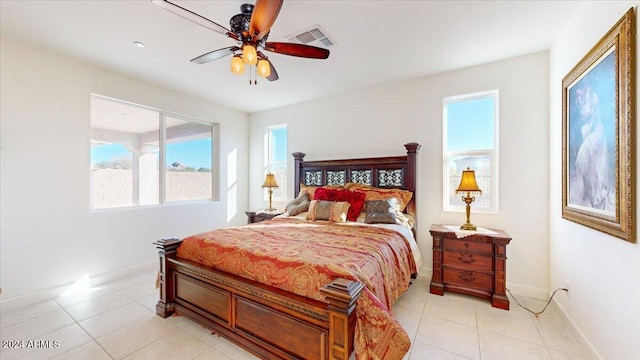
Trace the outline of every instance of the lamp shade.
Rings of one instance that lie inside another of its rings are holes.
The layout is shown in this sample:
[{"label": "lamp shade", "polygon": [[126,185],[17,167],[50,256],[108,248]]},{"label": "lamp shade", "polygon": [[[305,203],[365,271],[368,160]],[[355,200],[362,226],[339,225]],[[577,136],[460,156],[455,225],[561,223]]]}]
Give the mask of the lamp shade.
[{"label": "lamp shade", "polygon": [[232,58],[231,63],[231,69],[232,73],[236,74],[240,74],[244,73],[245,69],[245,65],[241,57],[236,55]]},{"label": "lamp shade", "polygon": [[274,174],[270,173],[268,173],[265,178],[265,180],[262,186],[264,188],[277,188],[279,187],[275,179],[275,178]]},{"label": "lamp shade", "polygon": [[257,64],[257,74],[262,77],[266,77],[270,76],[270,65],[268,61],[264,59],[260,59]]},{"label": "lamp shade", "polygon": [[468,167],[467,170],[463,170],[461,181],[457,189],[456,188],[456,193],[463,192],[483,192],[479,188],[476,182],[475,176],[475,172]]},{"label": "lamp shade", "polygon": [[253,65],[257,64],[258,59],[257,58],[257,53],[256,49],[253,45],[247,44],[243,46],[242,53],[242,58],[245,63],[249,65]]}]

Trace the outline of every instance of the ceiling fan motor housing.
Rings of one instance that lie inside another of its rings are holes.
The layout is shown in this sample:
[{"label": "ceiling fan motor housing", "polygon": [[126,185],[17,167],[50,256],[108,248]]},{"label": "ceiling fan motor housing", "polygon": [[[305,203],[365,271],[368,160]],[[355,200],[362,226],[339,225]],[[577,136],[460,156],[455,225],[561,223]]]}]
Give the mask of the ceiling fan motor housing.
[{"label": "ceiling fan motor housing", "polygon": [[255,5],[246,3],[246,4],[241,5],[240,8],[242,14],[246,14],[251,15]]},{"label": "ceiling fan motor housing", "polygon": [[230,20],[230,27],[232,31],[240,36],[243,31],[248,32],[249,31],[249,27],[251,16],[251,14],[238,14],[233,16]]},{"label": "ceiling fan motor housing", "polygon": [[[229,21],[230,25],[231,31],[236,34],[241,41],[244,42],[249,40],[244,37],[243,33],[248,35],[249,31],[251,18],[254,7],[254,4],[244,4],[240,6],[241,13],[233,16]],[[268,38],[268,32],[263,38],[262,44]]]}]

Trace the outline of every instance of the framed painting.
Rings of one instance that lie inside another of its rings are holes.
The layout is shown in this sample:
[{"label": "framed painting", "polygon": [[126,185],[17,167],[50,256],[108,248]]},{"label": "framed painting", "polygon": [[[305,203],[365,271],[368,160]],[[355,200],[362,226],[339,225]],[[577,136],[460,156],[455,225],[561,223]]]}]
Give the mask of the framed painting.
[{"label": "framed painting", "polygon": [[634,117],[635,88],[634,84],[635,54],[635,20],[634,11],[632,7],[563,79],[563,125],[562,214],[564,218],[631,242],[635,242],[635,222]]}]

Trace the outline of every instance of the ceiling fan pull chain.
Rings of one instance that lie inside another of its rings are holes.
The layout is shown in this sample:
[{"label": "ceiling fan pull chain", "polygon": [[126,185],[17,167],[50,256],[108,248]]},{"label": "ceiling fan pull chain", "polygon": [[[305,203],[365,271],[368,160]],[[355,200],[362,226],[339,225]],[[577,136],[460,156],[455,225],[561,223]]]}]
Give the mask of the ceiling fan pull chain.
[{"label": "ceiling fan pull chain", "polygon": [[[256,67],[252,67],[253,69],[252,73],[251,71],[253,78],[253,84],[256,85],[257,85],[257,76]],[[250,81],[251,83],[251,80]]]}]

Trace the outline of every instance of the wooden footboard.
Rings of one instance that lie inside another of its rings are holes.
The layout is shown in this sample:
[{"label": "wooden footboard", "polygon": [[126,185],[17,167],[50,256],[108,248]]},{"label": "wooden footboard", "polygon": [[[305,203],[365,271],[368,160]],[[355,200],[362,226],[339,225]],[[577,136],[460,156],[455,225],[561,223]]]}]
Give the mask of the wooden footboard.
[{"label": "wooden footboard", "polygon": [[176,250],[182,241],[177,238],[153,242],[159,250],[160,264],[160,299],[156,306],[156,313],[164,318],[176,313],[190,318],[263,359],[348,359],[353,347],[356,301],[364,287],[362,283],[340,278],[336,279],[320,290],[326,295],[327,303],[307,298],[176,257]]}]

